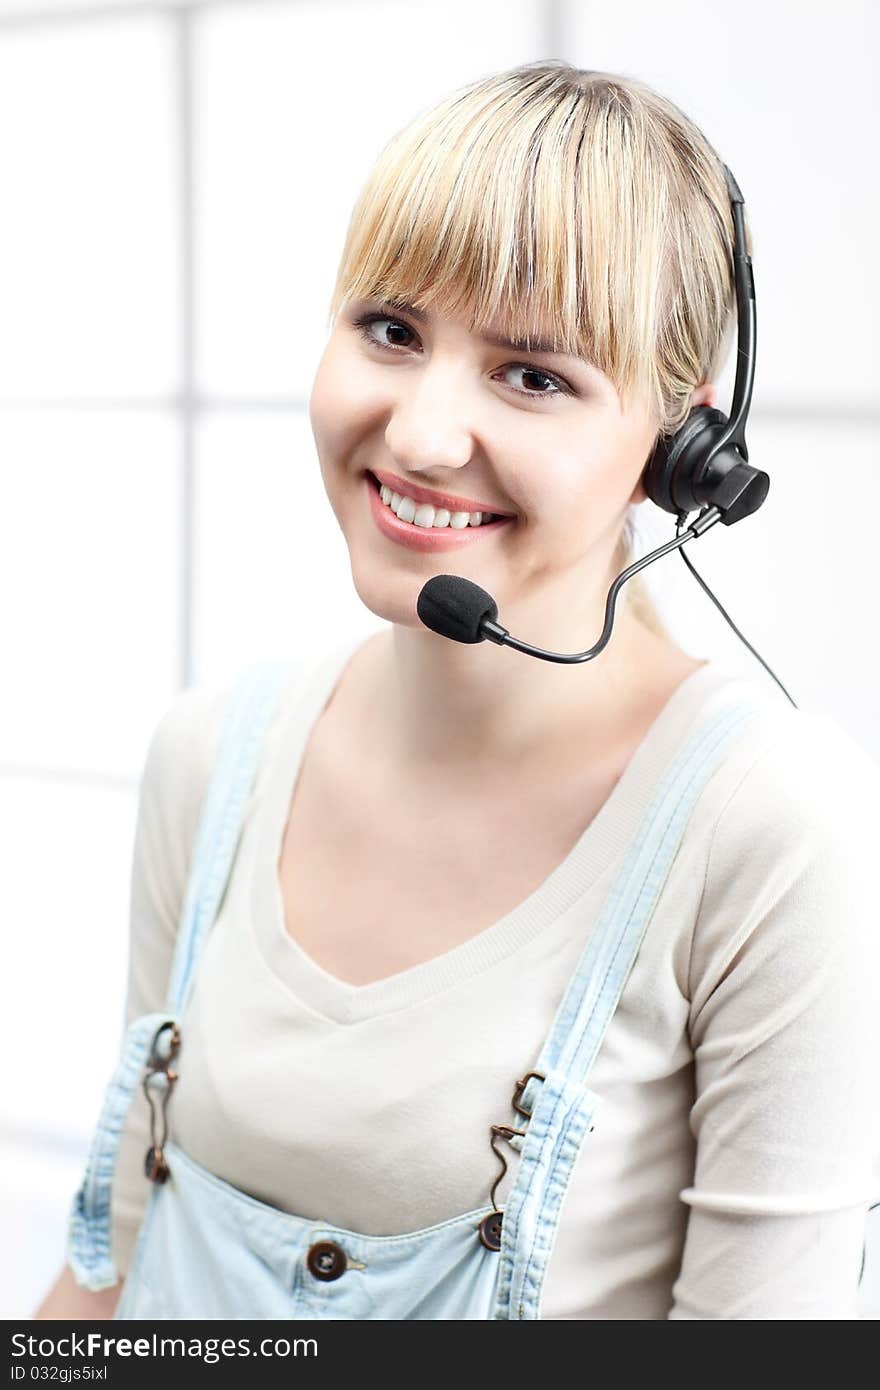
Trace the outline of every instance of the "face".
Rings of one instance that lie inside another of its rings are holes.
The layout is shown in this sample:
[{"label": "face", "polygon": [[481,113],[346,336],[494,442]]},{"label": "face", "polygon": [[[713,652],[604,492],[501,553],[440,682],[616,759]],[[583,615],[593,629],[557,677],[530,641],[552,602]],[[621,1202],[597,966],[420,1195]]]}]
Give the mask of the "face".
[{"label": "face", "polygon": [[[608,376],[576,356],[507,347],[469,330],[466,321],[364,300],[342,306],[318,366],[309,401],[309,414],[327,495],[348,544],[355,586],[367,608],[389,621],[420,628],[415,601],[424,582],[438,572],[465,576],[485,588],[498,602],[500,619],[513,631],[516,614],[536,618],[563,602],[584,613],[606,598],[612,558],[630,504],[646,498],[639,479],[657,434],[657,420],[641,406],[625,407]],[[500,524],[439,526],[449,512],[474,512],[482,508],[507,517]],[[374,474],[412,502],[399,521],[380,496]],[[432,514],[429,493],[439,494]]]}]

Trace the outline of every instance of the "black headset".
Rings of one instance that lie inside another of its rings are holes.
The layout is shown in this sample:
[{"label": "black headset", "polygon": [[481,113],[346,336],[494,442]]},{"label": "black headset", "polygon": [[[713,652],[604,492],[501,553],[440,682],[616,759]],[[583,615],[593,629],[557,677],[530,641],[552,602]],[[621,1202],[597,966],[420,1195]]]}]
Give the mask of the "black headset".
[{"label": "black headset", "polygon": [[[730,416],[713,407],[695,406],[681,426],[670,436],[660,436],[645,469],[642,481],[647,495],[657,506],[678,516],[677,536],[689,512],[703,506],[720,509],[719,520],[728,526],[759,509],[769,492],[769,477],[765,472],[749,468],[745,429],[751,402],[755,368],[756,314],[754,276],[745,236],[743,195],[729,167],[723,165],[734,223],[733,273],[738,319],[736,372]],[[738,636],[769,673],[795,708],[797,703],[739,630],[681,549],[682,559]]]},{"label": "black headset", "polygon": [[751,402],[755,362],[756,314],[753,270],[746,246],[742,194],[728,167],[724,167],[734,220],[733,274],[738,318],[737,364],[730,418],[713,407],[696,406],[674,434],[659,438],[642,477],[647,495],[658,506],[680,517],[703,506],[719,506],[723,524],[730,525],[760,508],[770,488],[767,473],[739,467],[748,460],[745,426]]},{"label": "black headset", "polygon": [[[684,562],[734,631],[771,676],[795,708],[797,704],[764,660],[751,646],[691,564],[681,547],[719,522],[729,526],[758,510],[768,495],[770,481],[766,473],[749,465],[745,428],[751,401],[755,367],[756,313],[753,269],[746,243],[742,193],[729,168],[723,165],[732,211],[734,230],[732,265],[737,311],[737,352],[735,381],[730,416],[715,408],[702,405],[693,408],[682,425],[671,436],[659,436],[641,478],[649,500],[677,517],[676,538],[635,561],[615,578],[607,596],[605,624],[598,643],[584,652],[571,654],[546,651],[514,637],[497,622],[497,605],[485,590],[463,577],[440,574],[427,581],[418,595],[417,610],[421,622],[441,635],[466,643],[489,640],[539,658],[564,663],[576,663],[594,658],[606,646],[612,632],[617,592],[625,581],[659,557],[678,547]],[[698,517],[682,532],[689,513],[699,509]]]}]

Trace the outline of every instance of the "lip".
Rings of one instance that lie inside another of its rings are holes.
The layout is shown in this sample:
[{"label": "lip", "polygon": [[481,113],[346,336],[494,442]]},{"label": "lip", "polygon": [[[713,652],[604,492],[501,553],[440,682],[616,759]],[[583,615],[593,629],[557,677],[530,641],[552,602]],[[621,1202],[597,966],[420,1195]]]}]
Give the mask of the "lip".
[{"label": "lip", "polygon": [[474,543],[506,526],[512,518],[506,515],[495,521],[477,526],[467,526],[461,529],[424,527],[400,520],[388,505],[382,502],[375,478],[369,473],[364,473],[364,478],[370,509],[380,531],[388,538],[412,550],[423,552],[443,552],[456,550],[461,546]]},{"label": "lip", "polygon": [[421,487],[401,479],[392,473],[370,469],[373,477],[399,494],[408,496],[418,503],[425,503],[454,512],[460,511],[471,513],[481,512],[503,517],[513,517],[514,513],[504,511],[498,507]]}]

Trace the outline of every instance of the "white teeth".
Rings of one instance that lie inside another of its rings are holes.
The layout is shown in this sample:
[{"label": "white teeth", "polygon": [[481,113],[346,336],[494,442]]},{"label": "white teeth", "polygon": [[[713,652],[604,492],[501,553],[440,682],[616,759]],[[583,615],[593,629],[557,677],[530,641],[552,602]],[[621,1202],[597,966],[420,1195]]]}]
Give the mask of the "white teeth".
[{"label": "white teeth", "polygon": [[485,515],[486,522],[492,519],[492,514],[479,512],[471,513],[461,511],[450,513],[447,509],[435,508],[431,505],[417,503],[412,499],[396,492],[382,484],[379,489],[382,502],[390,506],[400,519],[428,529],[432,528],[441,529],[447,527],[454,529],[463,529],[469,525],[478,526],[482,524]]}]

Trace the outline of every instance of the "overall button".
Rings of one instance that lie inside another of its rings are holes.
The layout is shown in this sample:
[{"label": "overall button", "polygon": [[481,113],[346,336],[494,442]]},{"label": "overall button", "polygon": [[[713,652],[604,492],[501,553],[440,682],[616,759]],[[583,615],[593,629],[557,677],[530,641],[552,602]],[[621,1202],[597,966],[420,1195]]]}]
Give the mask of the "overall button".
[{"label": "overall button", "polygon": [[316,1278],[327,1281],[334,1280],[344,1273],[347,1266],[347,1256],[345,1250],[335,1242],[327,1240],[317,1242],[310,1247],[306,1256],[306,1263],[309,1270]]},{"label": "overall button", "polygon": [[499,1251],[501,1247],[502,1211],[492,1211],[481,1220],[478,1228],[481,1242],[490,1250]]}]

